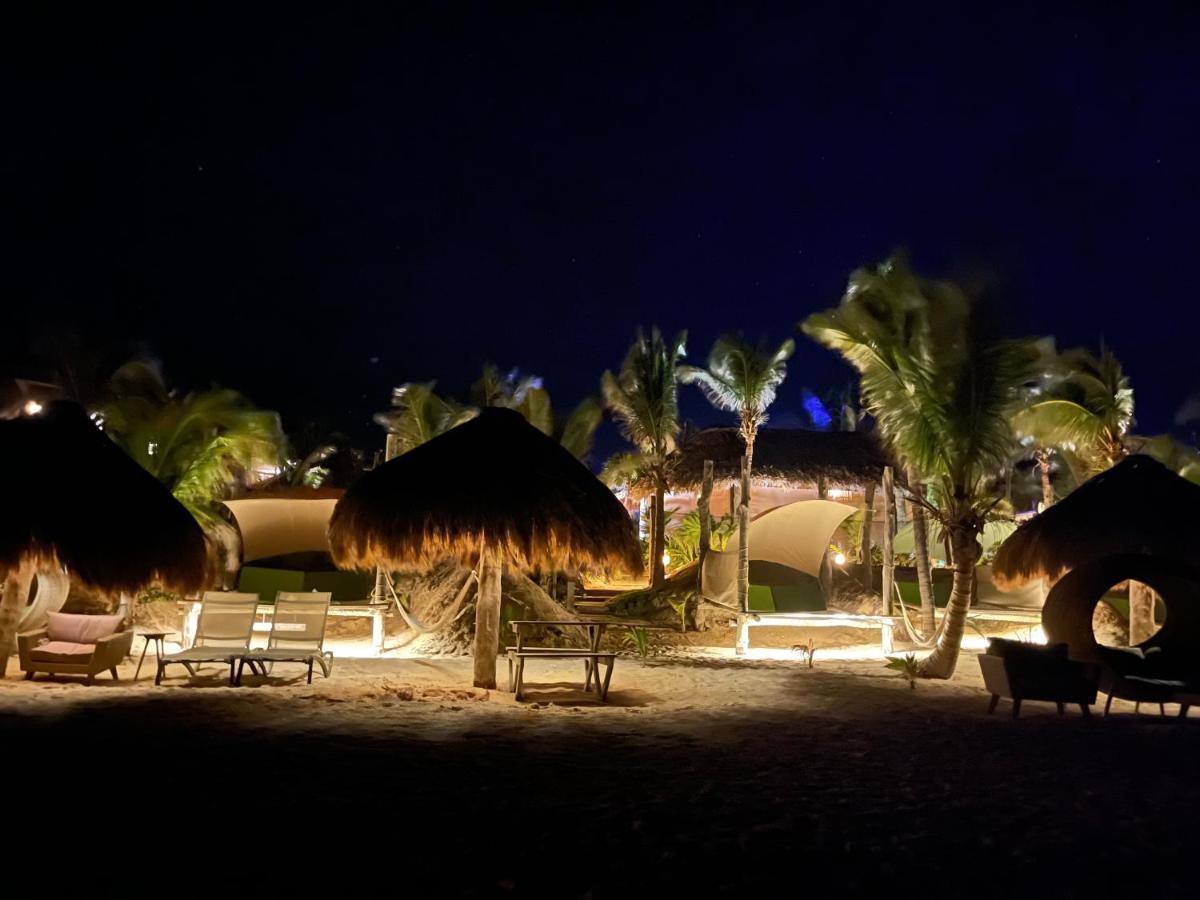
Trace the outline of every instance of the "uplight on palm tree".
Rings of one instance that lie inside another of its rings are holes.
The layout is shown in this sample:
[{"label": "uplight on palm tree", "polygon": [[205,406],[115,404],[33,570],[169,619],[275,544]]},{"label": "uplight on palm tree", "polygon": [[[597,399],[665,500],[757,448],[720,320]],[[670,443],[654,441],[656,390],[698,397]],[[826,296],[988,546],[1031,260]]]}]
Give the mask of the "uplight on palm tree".
[{"label": "uplight on palm tree", "polygon": [[1010,421],[1038,357],[1034,342],[998,339],[987,331],[968,297],[956,285],[916,278],[902,257],[894,257],[872,270],[855,271],[839,306],[805,319],[800,328],[820,343],[840,353],[860,374],[862,399],[890,450],[928,482],[934,502],[915,496],[941,523],[951,540],[954,568],[953,588],[934,652],[919,664],[923,676],[947,678],[954,673],[980,554],[979,535],[999,499],[996,474],[1008,460],[1016,439]]}]

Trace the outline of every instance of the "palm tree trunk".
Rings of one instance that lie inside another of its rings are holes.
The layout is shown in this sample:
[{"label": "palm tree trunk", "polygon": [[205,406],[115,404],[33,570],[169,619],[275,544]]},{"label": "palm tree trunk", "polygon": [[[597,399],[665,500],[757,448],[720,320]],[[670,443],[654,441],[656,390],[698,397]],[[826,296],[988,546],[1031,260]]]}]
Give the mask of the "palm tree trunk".
[{"label": "palm tree trunk", "polygon": [[[919,503],[910,501],[910,515],[913,526],[915,565],[920,596],[920,627],[925,636],[932,635],[935,627],[935,606],[930,565],[928,538],[928,528],[925,508]],[[923,485],[910,479],[910,487],[913,492],[919,495],[923,494]]]},{"label": "palm tree trunk", "polygon": [[664,504],[665,486],[659,483],[655,490],[652,526],[653,528],[650,554],[652,571],[652,586],[657,587],[663,584],[665,580],[665,566],[662,559],[665,546],[665,517]]},{"label": "palm tree trunk", "polygon": [[1050,453],[1045,450],[1039,450],[1036,455],[1037,464],[1041,483],[1043,509],[1047,509],[1055,503],[1054,489],[1050,477]]},{"label": "palm tree trunk", "polygon": [[474,669],[474,685],[481,688],[496,689],[496,666],[499,642],[499,623],[501,607],[502,559],[485,544],[481,550],[480,579],[475,612]]},{"label": "palm tree trunk", "polygon": [[874,515],[875,483],[870,482],[865,486],[864,495],[864,509],[861,540],[860,541],[860,581],[867,591],[873,591],[872,530]]},{"label": "palm tree trunk", "polygon": [[954,674],[973,592],[980,547],[975,532],[962,528],[957,528],[951,533],[955,560],[953,586],[949,602],[945,612],[945,622],[934,651],[920,663],[919,673],[922,677],[949,679]]},{"label": "palm tree trunk", "polygon": [[0,600],[0,679],[5,676],[9,659],[15,649],[17,631],[19,619],[27,601],[32,580],[35,573],[34,566],[28,562],[23,562],[19,567],[5,573],[3,596]]},{"label": "palm tree trunk", "polygon": [[894,531],[895,517],[894,513],[895,497],[892,468],[889,466],[884,468],[882,480],[882,488],[884,504],[884,524],[882,554],[882,575],[881,590],[883,615],[893,615],[894,588]]},{"label": "palm tree trunk", "polygon": [[748,536],[750,519],[749,483],[750,479],[749,458],[745,456],[742,458],[741,479],[741,495],[738,511],[739,535],[738,566],[738,597],[739,607],[743,612],[748,610],[749,564]]},{"label": "palm tree trunk", "polygon": [[1156,630],[1154,618],[1156,597],[1154,591],[1146,585],[1135,581],[1129,581],[1129,644],[1133,647],[1152,637]]}]

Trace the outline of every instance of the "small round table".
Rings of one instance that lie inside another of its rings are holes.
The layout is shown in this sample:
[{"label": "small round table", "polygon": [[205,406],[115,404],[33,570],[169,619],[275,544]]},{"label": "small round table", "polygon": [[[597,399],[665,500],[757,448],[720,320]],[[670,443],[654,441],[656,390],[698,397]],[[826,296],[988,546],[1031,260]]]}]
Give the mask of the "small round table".
[{"label": "small round table", "polygon": [[145,632],[138,635],[144,639],[143,647],[135,673],[134,681],[137,680],[150,643],[153,641],[156,647],[156,657],[159,662],[164,655],[163,639],[176,634],[175,632]]}]

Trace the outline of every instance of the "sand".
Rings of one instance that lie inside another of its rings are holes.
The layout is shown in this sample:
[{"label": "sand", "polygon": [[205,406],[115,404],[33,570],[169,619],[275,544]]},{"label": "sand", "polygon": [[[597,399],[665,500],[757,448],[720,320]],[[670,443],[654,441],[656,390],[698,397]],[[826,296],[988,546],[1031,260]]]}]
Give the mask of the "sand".
[{"label": "sand", "polygon": [[1200,722],[1132,715],[1132,706],[1117,702],[1112,719],[1058,718],[1052,705],[1029,703],[1020,720],[988,715],[976,660],[966,653],[955,680],[909,687],[877,659],[838,658],[831,649],[810,669],[784,649],[755,651],[749,660],[737,660],[726,649],[677,649],[670,658],[619,659],[607,706],[581,691],[582,663],[531,662],[529,699],[518,705],[507,692],[472,689],[469,659],[338,659],[332,678],[307,685],[284,674],[229,689],[217,667],[196,681],[155,688],[145,669],[140,683],[34,681],[0,680],[0,741],[20,772],[8,824],[20,828],[23,859],[70,857],[73,879],[110,860],[130,889],[153,883],[199,891],[194,865],[230,853],[254,875],[307,888],[330,882],[345,896],[368,890],[417,896],[534,896],[583,897],[770,894],[858,896],[867,891],[942,896],[1073,895],[1133,890],[1146,896],[1180,895],[1195,878],[1191,827],[1200,806]]}]

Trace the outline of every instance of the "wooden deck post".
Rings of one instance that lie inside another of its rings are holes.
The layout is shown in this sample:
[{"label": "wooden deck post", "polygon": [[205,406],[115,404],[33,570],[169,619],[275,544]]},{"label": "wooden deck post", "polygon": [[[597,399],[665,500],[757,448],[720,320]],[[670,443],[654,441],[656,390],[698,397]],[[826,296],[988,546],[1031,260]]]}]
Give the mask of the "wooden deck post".
[{"label": "wooden deck post", "polygon": [[502,559],[484,543],[482,547],[480,564],[481,574],[476,603],[474,652],[474,685],[481,688],[496,689],[496,665],[499,641],[499,624],[501,600]]},{"label": "wooden deck post", "polygon": [[884,467],[882,482],[882,490],[884,502],[883,559],[881,595],[883,615],[893,615],[894,577],[894,533],[893,528],[895,499],[892,467]]},{"label": "wooden deck post", "polygon": [[709,551],[711,542],[711,498],[713,486],[713,460],[705,460],[703,466],[703,476],[700,494],[698,500],[698,513],[700,520],[700,532],[698,556],[699,564],[698,571],[702,573],[705,559]]}]

